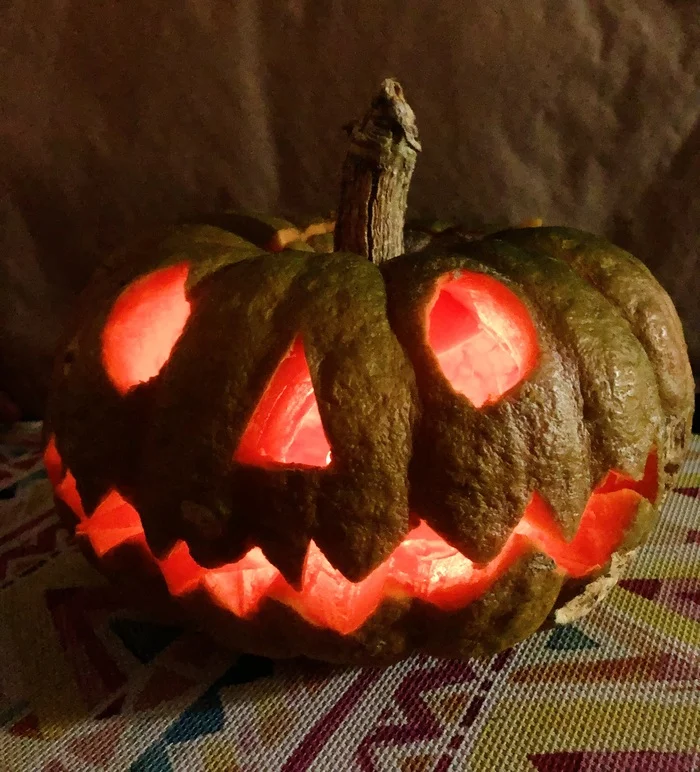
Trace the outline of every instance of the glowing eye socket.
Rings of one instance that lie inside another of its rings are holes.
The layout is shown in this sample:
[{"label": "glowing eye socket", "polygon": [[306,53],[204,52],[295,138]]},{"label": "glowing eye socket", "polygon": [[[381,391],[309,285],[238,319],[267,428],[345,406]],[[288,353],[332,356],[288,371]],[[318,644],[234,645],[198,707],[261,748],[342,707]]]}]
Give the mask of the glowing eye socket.
[{"label": "glowing eye socket", "polygon": [[476,407],[495,402],[525,378],[536,365],[538,354],[537,334],[526,307],[514,293],[496,280],[483,274],[461,271],[458,277],[447,277],[440,283],[427,319],[427,338],[443,373],[455,390],[466,397]]},{"label": "glowing eye socket", "polygon": [[297,337],[286,355],[281,361],[266,388],[245,430],[234,457],[237,462],[259,466],[266,466],[272,463],[283,464],[299,464],[318,467],[327,467],[331,460],[331,450],[323,429],[309,369],[301,339]]},{"label": "glowing eye socket", "polygon": [[107,319],[102,335],[102,357],[105,370],[110,380],[119,393],[123,395],[136,386],[149,380],[158,374],[168,360],[176,342],[181,335],[191,311],[185,292],[188,269],[187,264],[181,264],[159,270],[139,279],[125,289],[116,300]]}]

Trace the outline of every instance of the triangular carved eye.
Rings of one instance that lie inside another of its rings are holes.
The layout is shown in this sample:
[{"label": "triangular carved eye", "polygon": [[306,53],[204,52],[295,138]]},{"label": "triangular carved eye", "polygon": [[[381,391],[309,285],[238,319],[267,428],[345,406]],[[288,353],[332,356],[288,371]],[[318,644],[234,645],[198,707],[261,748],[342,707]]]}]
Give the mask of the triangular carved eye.
[{"label": "triangular carved eye", "polygon": [[456,391],[464,395],[476,408],[494,402],[519,383],[535,368],[538,356],[537,333],[526,307],[513,292],[495,279],[480,273],[461,271],[447,277],[440,283],[432,306],[429,311],[427,325],[428,341],[445,376]]},{"label": "triangular carved eye", "polygon": [[120,294],[110,312],[102,334],[102,359],[108,377],[119,393],[123,395],[139,384],[146,382],[158,374],[169,358],[175,344],[183,331],[191,311],[189,302],[186,297],[185,288],[188,275],[188,266],[184,263],[155,271],[135,281]]},{"label": "triangular carved eye", "polygon": [[240,441],[234,459],[240,463],[262,466],[274,464],[299,464],[317,467],[326,467],[331,461],[331,450],[323,428],[302,341],[297,337],[286,355],[280,362],[257,405]]}]

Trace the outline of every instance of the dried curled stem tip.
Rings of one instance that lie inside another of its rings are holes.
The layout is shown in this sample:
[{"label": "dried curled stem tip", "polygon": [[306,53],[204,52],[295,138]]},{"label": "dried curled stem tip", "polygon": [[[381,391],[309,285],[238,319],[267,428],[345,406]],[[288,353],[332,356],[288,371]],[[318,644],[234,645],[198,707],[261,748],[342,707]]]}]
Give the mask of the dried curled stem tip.
[{"label": "dried curled stem tip", "polygon": [[403,139],[410,149],[417,152],[421,150],[414,112],[406,100],[401,85],[394,79],[385,79],[382,83],[379,91],[373,100],[369,110],[360,124],[356,126],[351,138],[361,143],[377,143],[385,153],[390,154],[383,160],[390,162]]},{"label": "dried curled stem tip", "polygon": [[335,250],[350,251],[365,256],[377,264],[403,253],[403,232],[408,190],[418,154],[421,149],[414,112],[405,99],[402,87],[395,79],[384,79],[364,118],[346,126],[351,142],[343,165],[340,202],[335,233]]}]

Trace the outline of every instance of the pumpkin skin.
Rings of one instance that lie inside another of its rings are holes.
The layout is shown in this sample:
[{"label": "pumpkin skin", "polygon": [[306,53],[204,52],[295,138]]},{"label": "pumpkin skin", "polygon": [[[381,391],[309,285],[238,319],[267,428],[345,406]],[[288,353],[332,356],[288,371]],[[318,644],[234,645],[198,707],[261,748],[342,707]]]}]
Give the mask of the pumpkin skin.
[{"label": "pumpkin skin", "polygon": [[[413,243],[422,250],[395,258],[379,268],[359,256],[329,252],[328,227],[313,222],[301,225],[240,215],[221,215],[137,242],[108,261],[85,293],[58,357],[45,425],[46,459],[61,511],[75,523],[80,541],[106,573],[163,603],[174,602],[227,645],[271,656],[304,655],[337,662],[382,663],[419,651],[460,658],[490,654],[516,643],[539,628],[563,600],[608,569],[612,553],[629,553],[647,537],[688,438],[694,389],[679,321],[666,294],[639,262],[601,239],[567,229],[517,229],[479,239],[423,229]],[[279,401],[273,386],[285,371],[318,413],[292,407],[273,425],[289,429],[291,415],[317,417],[312,455],[294,455],[296,434],[284,452],[266,422]],[[469,382],[484,381],[480,393],[449,378],[449,327],[437,325],[442,317],[489,330],[488,343],[507,353],[473,355]],[[161,321],[147,366],[131,368],[129,356]],[[506,320],[507,335],[488,325],[489,315]],[[480,362],[495,363],[496,375],[479,372]]]}]

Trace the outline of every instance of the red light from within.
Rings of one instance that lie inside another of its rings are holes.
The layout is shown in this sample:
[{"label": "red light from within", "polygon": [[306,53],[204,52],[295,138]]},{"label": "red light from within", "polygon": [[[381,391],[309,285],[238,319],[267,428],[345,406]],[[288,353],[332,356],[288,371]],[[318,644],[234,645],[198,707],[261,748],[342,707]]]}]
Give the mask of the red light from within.
[{"label": "red light from within", "polygon": [[234,457],[236,462],[266,467],[271,464],[299,464],[325,468],[331,461],[331,450],[323,428],[302,341],[297,336],[288,352],[280,362],[257,405],[240,441]]},{"label": "red light from within", "polygon": [[[202,586],[215,602],[240,618],[254,614],[266,596],[284,602],[313,624],[347,634],[359,628],[388,596],[416,597],[446,610],[458,610],[484,594],[531,543],[551,557],[561,570],[574,577],[582,577],[605,564],[622,541],[644,499],[639,490],[653,491],[658,473],[656,455],[651,455],[642,481],[635,482],[615,472],[614,489],[610,491],[610,474],[591,496],[574,539],[568,543],[562,537],[550,507],[535,493],[521,520],[499,555],[486,566],[477,566],[447,543],[424,522],[409,533],[386,561],[361,582],[350,582],[330,564],[318,547],[311,541],[300,591],[294,590],[257,547],[250,550],[241,560],[215,569],[206,569],[194,562],[185,543],[180,541],[166,558],[158,561],[148,548],[138,512],[113,489],[89,518],[85,516],[73,476],[67,471],[56,488],[56,495],[75,511],[79,521],[76,532],[89,540],[98,557],[117,549],[137,549],[158,567],[173,596],[182,597]],[[46,447],[51,461],[60,460],[53,444]],[[630,487],[620,487],[625,479]]]},{"label": "red light from within", "polygon": [[537,362],[539,350],[536,331],[526,307],[512,291],[490,276],[474,272],[460,271],[441,281],[427,319],[427,338],[445,376],[456,391],[464,395],[477,408],[495,401],[519,383],[533,370]]},{"label": "red light from within", "polygon": [[188,272],[188,264],[182,263],[149,274],[136,280],[119,295],[107,318],[102,336],[102,359],[108,377],[119,393],[123,395],[138,384],[146,382],[158,374],[169,358],[175,344],[182,333],[191,310],[185,291]]},{"label": "red light from within", "polygon": [[57,449],[54,436],[52,434],[44,450],[43,459],[49,479],[54,488],[58,486],[64,476],[62,461]]}]

